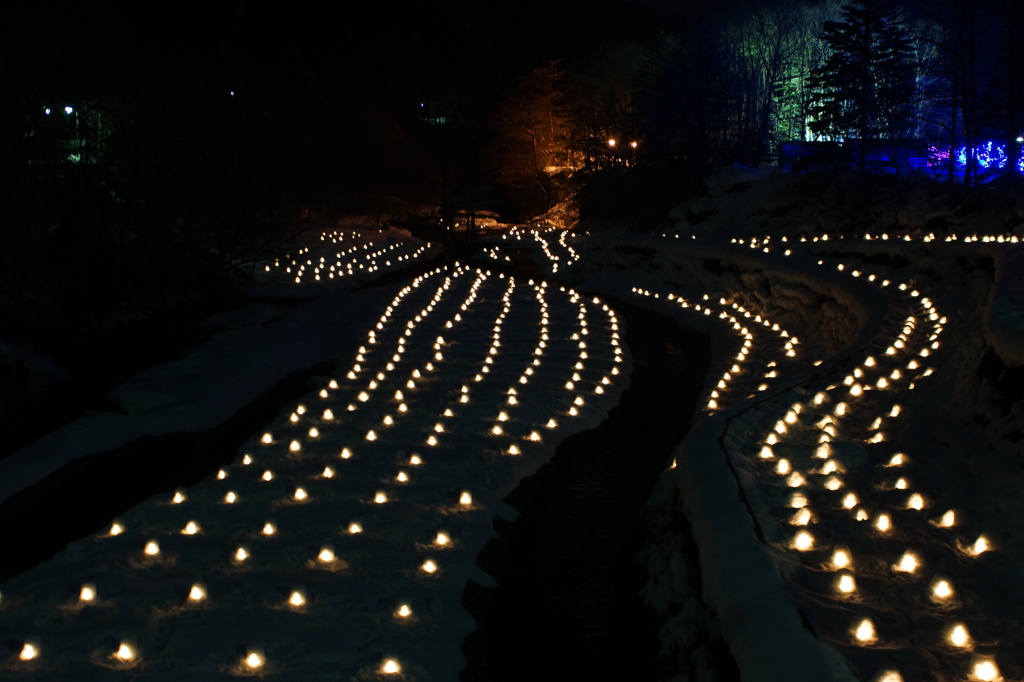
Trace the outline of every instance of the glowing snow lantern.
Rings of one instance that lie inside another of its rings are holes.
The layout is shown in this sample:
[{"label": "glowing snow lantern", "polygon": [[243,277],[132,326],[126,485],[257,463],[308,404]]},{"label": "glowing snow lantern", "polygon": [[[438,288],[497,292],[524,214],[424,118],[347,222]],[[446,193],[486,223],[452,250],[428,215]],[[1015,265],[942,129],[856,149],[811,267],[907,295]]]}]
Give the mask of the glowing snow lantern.
[{"label": "glowing snow lantern", "polygon": [[408,604],[400,604],[395,613],[398,617],[403,618],[407,618],[413,614],[411,608]]},{"label": "glowing snow lantern", "polygon": [[340,457],[343,459],[348,459],[352,457],[352,453],[350,449],[346,447],[341,450]]},{"label": "glowing snow lantern", "polygon": [[129,662],[135,659],[136,653],[132,646],[126,642],[121,642],[117,650],[113,655],[114,657],[122,662]]},{"label": "glowing snow lantern", "polygon": [[908,498],[907,505],[907,509],[922,510],[925,505],[923,496],[919,493],[914,493]]},{"label": "glowing snow lantern", "polygon": [[237,495],[234,491],[229,491],[224,498],[225,503],[232,504],[237,501]]},{"label": "glowing snow lantern", "polygon": [[27,661],[35,659],[39,654],[39,649],[34,643],[25,642],[19,654],[19,659],[23,661]]},{"label": "glowing snow lantern", "polygon": [[264,657],[259,653],[251,650],[243,660],[246,667],[252,670],[260,669],[264,665],[265,661]]},{"label": "glowing snow lantern", "polygon": [[889,669],[881,671],[875,682],[904,682],[903,678],[897,670]]},{"label": "glowing snow lantern", "polygon": [[887,514],[883,513],[878,515],[876,519],[875,526],[880,532],[888,532],[892,528],[891,517]]},{"label": "glowing snow lantern", "polygon": [[972,662],[972,666],[970,675],[970,679],[982,682],[994,682],[1002,679],[999,669],[994,660],[988,657],[977,656]]},{"label": "glowing snow lantern", "polygon": [[903,554],[899,560],[893,567],[894,570],[902,572],[915,573],[919,566],[919,561],[916,555],[908,551]]},{"label": "glowing snow lantern", "polygon": [[199,525],[194,521],[189,521],[182,530],[181,533],[185,535],[193,535],[197,534],[200,530]]},{"label": "glowing snow lantern", "polygon": [[791,542],[791,547],[800,551],[808,551],[814,548],[814,538],[808,531],[804,530],[799,532],[798,532]]},{"label": "glowing snow lantern", "polygon": [[980,535],[972,546],[967,550],[970,555],[977,556],[991,549],[990,543],[984,535]]},{"label": "glowing snow lantern", "polygon": [[262,530],[262,534],[269,536],[276,534],[276,524],[269,522],[264,524]]},{"label": "glowing snow lantern", "polygon": [[236,562],[242,562],[246,560],[249,556],[247,550],[243,547],[238,547],[234,554],[234,558]]},{"label": "glowing snow lantern", "polygon": [[160,551],[159,544],[155,541],[152,540],[147,542],[144,548],[144,554],[148,556],[155,556],[159,555]]},{"label": "glowing snow lantern", "polygon": [[295,491],[293,496],[296,501],[304,501],[308,499],[308,495],[307,491],[303,488],[299,487]]},{"label": "glowing snow lantern", "polygon": [[370,441],[374,441],[377,439],[377,435],[374,430],[370,429],[367,433],[365,437],[366,440]]},{"label": "glowing snow lantern", "polygon": [[907,460],[906,456],[902,453],[895,453],[886,466],[893,467],[901,466],[906,464]]},{"label": "glowing snow lantern", "polygon": [[431,559],[426,559],[421,566],[421,570],[426,573],[431,574],[435,573],[439,569],[435,561]]},{"label": "glowing snow lantern", "polygon": [[79,597],[79,601],[83,603],[92,603],[96,598],[96,589],[94,584],[90,583],[86,583],[81,586]]},{"label": "glowing snow lantern", "polygon": [[191,586],[188,596],[188,600],[191,602],[199,602],[204,600],[207,595],[205,587],[200,583],[196,583]]},{"label": "glowing snow lantern", "polygon": [[422,459],[418,454],[414,454],[410,456],[409,464],[416,466],[422,464]]},{"label": "glowing snow lantern", "polygon": [[801,493],[794,493],[790,499],[789,506],[792,508],[796,508],[798,509],[807,506],[808,502],[806,496]]},{"label": "glowing snow lantern", "polygon": [[328,546],[324,546],[321,550],[318,555],[318,560],[322,563],[332,563],[335,559],[335,554],[332,548]]},{"label": "glowing snow lantern", "polygon": [[971,637],[965,625],[958,623],[950,628],[947,634],[947,640],[954,646],[961,648],[968,647],[971,643]]},{"label": "glowing snow lantern", "polygon": [[293,590],[288,599],[289,605],[295,608],[300,608],[306,605],[306,598],[302,591],[298,590]]},{"label": "glowing snow lantern", "polygon": [[451,540],[447,533],[439,531],[435,537],[434,544],[441,546],[448,546],[451,542]]},{"label": "glowing snow lantern", "polygon": [[401,672],[401,665],[394,659],[387,659],[382,664],[380,669],[382,674],[397,674]]},{"label": "glowing snow lantern", "polygon": [[271,444],[273,441],[272,433],[267,432],[262,435],[261,440],[262,444]]},{"label": "glowing snow lantern", "polygon": [[296,440],[292,440],[289,445],[289,451],[294,453],[301,451],[301,443]]},{"label": "glowing snow lantern", "polygon": [[790,519],[790,524],[795,525],[804,526],[811,522],[813,516],[809,509],[805,507],[803,507],[796,512]]},{"label": "glowing snow lantern", "polygon": [[175,491],[172,501],[173,504],[179,504],[185,501],[186,497],[183,491]]},{"label": "glowing snow lantern", "polygon": [[467,491],[463,491],[460,495],[459,500],[459,504],[465,506],[472,505],[473,502],[471,493]]},{"label": "glowing snow lantern", "polygon": [[831,564],[834,569],[843,569],[852,567],[852,558],[848,550],[844,548],[836,548],[831,558]]},{"label": "glowing snow lantern", "polygon": [[269,470],[264,471],[261,477],[263,481],[268,482],[273,480],[274,476],[273,471]]},{"label": "glowing snow lantern", "polygon": [[842,502],[843,507],[847,509],[852,509],[858,505],[858,499],[855,493],[850,492],[845,495]]},{"label": "glowing snow lantern", "polygon": [[840,574],[836,582],[836,590],[844,594],[849,594],[856,591],[856,583],[852,574],[844,571],[844,572]]},{"label": "glowing snow lantern", "polygon": [[320,475],[324,478],[332,478],[335,473],[333,469],[330,466],[326,466]]},{"label": "glowing snow lantern", "polygon": [[932,585],[932,598],[935,600],[940,601],[948,599],[952,597],[954,593],[953,589],[949,581],[942,579],[937,579]]},{"label": "glowing snow lantern", "polygon": [[876,641],[877,637],[873,623],[869,618],[863,618],[854,630],[854,637],[859,643],[868,644]]},{"label": "glowing snow lantern", "polygon": [[383,491],[377,491],[374,496],[373,501],[378,504],[383,504],[388,501],[387,494]]}]

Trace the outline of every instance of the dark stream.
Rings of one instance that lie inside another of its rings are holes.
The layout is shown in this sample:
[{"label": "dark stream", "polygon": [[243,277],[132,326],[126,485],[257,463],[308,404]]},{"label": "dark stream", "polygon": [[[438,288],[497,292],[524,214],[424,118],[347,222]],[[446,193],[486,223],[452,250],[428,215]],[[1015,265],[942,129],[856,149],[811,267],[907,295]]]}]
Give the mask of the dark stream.
[{"label": "dark stream", "polygon": [[684,438],[708,369],[710,350],[709,338],[684,330],[665,318],[616,302],[615,307],[627,323],[626,339],[636,365],[620,403],[597,428],[567,438],[557,449],[552,461],[513,492],[506,500],[523,514],[513,525],[498,521],[499,537],[480,555],[479,566],[498,579],[499,587],[489,590],[470,584],[463,601],[479,620],[481,629],[467,640],[464,651],[470,663],[461,676],[464,681],[520,682],[536,680],[641,682],[653,678],[657,668],[658,623],[645,609],[638,592],[646,578],[636,556],[643,546],[645,531],[639,511],[652,492],[657,478],[668,464],[673,447]]}]

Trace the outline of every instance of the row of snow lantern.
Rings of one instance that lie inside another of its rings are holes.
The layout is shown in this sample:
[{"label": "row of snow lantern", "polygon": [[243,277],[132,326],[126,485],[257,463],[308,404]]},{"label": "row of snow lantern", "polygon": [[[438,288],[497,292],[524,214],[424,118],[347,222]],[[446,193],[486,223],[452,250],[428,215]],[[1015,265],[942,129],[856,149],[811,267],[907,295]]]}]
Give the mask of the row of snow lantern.
[{"label": "row of snow lantern", "polygon": [[[526,384],[539,366],[549,339],[549,320],[548,307],[544,299],[546,284],[534,285],[534,296],[542,304],[538,340],[532,352],[532,361],[524,368],[517,381],[521,385]],[[511,309],[511,295],[515,285],[515,279],[510,279],[502,303],[502,307],[492,330],[492,342],[485,355],[483,363],[473,378],[475,382],[481,381],[499,354],[502,326]],[[586,308],[581,303],[578,315],[578,330],[570,337],[578,344],[579,352],[572,377],[566,384],[566,389],[571,390],[580,379],[579,370],[583,370],[583,362],[587,357],[586,342],[582,337],[588,334],[586,323]],[[610,343],[614,362],[622,362],[622,351],[619,343],[616,318],[606,304],[602,308],[608,314],[611,333]],[[436,422],[425,443],[431,446],[438,445],[440,434],[446,433],[443,418],[451,418],[456,405],[450,405],[441,413],[442,421]],[[479,287],[487,275],[481,272],[471,288],[470,294],[459,309],[465,312],[475,297]],[[370,400],[370,393],[387,374],[378,371],[377,376],[358,397],[360,403]],[[347,375],[351,380],[358,376],[366,350],[365,346],[360,348],[356,363]],[[507,412],[501,411],[491,432],[495,435],[502,435],[504,431],[501,423],[508,420]],[[583,403],[582,396],[576,395],[567,413],[574,417]],[[458,399],[459,404],[469,403],[470,385],[463,384]],[[517,404],[516,389],[513,385],[507,392],[507,401],[510,406]],[[595,388],[595,393],[603,393],[610,380],[606,374]],[[406,388],[415,386],[415,382],[422,374],[419,369],[414,369]],[[435,343],[435,359],[441,358],[440,347],[445,342],[442,336]],[[450,330],[454,323],[461,321],[461,314],[457,314],[444,324]],[[563,290],[571,302],[579,302],[578,293]],[[382,330],[388,314],[394,309],[390,306],[376,327]],[[396,362],[405,346],[400,336],[398,352],[391,359]],[[434,299],[420,314],[426,314],[439,299],[436,295]],[[527,439],[534,441],[540,440],[539,434],[532,430]],[[520,448],[514,444],[506,450],[512,454],[518,454]],[[375,440],[378,435],[374,429],[367,433],[368,439]],[[393,417],[386,415],[383,421],[386,426],[393,424]],[[555,428],[556,424],[553,417],[545,424],[549,428]],[[376,333],[371,331],[369,342],[376,343]],[[433,364],[428,362],[423,371],[433,371]],[[613,377],[620,372],[614,366],[610,373]],[[398,400],[402,398],[400,389],[395,395]],[[385,369],[393,369],[393,363],[389,362]],[[405,333],[412,330],[411,321]],[[398,411],[404,412],[402,403]]]},{"label": "row of snow lantern", "polygon": [[[828,456],[828,442],[836,436],[836,421],[832,415],[827,415],[814,425],[821,430],[816,456],[827,460],[820,469],[810,473],[826,475],[825,489],[836,491],[844,487],[841,478],[842,466]],[[838,573],[834,588],[841,594],[848,595],[858,590],[852,571],[853,560],[849,549],[837,546],[828,565]],[[921,314],[933,322],[933,332],[917,354],[922,358],[938,347],[938,341],[945,319],[940,317],[929,299],[921,298]],[[776,434],[785,434],[787,424],[795,423],[803,405],[797,402],[776,425],[761,450],[761,458],[774,458],[771,447],[777,440]],[[865,389],[858,380],[863,379],[865,370],[877,367],[875,359],[869,356],[864,363],[842,381],[850,399],[860,397]],[[805,526],[811,523],[814,517],[803,492],[794,492],[789,506],[797,510],[788,521],[794,525]],[[954,647],[968,649],[973,645],[970,635],[964,623],[951,623],[945,631],[946,641]],[[987,656],[975,656],[971,664],[971,674],[974,679],[996,679],[998,669],[994,660]],[[853,639],[860,644],[872,644],[878,639],[874,624],[869,617],[859,619],[852,629]],[[936,577],[931,584],[931,598],[936,602],[947,603],[953,598],[954,590],[948,578]],[[892,566],[894,571],[906,574],[915,574],[921,567],[921,557],[908,549]],[[915,318],[909,317],[900,334],[885,351],[886,356],[893,356],[906,347],[915,325]],[[792,468],[787,460],[779,459],[775,466],[776,473],[787,477],[787,484],[799,488],[805,484],[804,476]],[[865,521],[870,518],[854,491],[847,491],[842,498],[842,507],[855,512],[857,520]],[[958,543],[963,553],[975,557],[991,548],[986,537],[982,534],[971,544]],[[790,546],[800,551],[814,549],[814,539],[809,531],[801,530],[794,537]],[[889,534],[893,528],[890,514],[883,512],[876,515],[873,525],[879,534]],[[913,491],[906,500],[905,509],[922,510],[926,506],[925,497]],[[880,376],[873,388],[884,389],[903,376],[898,368],[887,376]],[[949,528],[957,522],[955,512],[950,509],[932,523],[938,527]],[[866,442],[880,442],[885,438],[880,430],[882,419],[879,415],[867,429],[875,432]],[[884,467],[902,466],[908,461],[905,455],[897,453]],[[892,489],[910,490],[907,479],[901,476],[891,485]],[[834,412],[839,419],[848,414],[847,403],[839,401]],[[882,679],[901,680],[897,671],[889,670]],[[916,371],[920,367],[916,358],[907,363],[907,371]],[[894,418],[900,414],[900,407],[895,404],[886,416]],[[824,393],[819,393],[812,402],[819,406],[824,400]],[[932,370],[926,369],[917,376],[927,376]],[[917,291],[910,291],[912,297],[920,296]]]},{"label": "row of snow lantern", "polygon": [[[322,257],[316,262],[308,258],[305,264],[300,264],[295,261],[284,267],[285,274],[292,274],[295,266],[294,283],[301,283],[307,268],[311,268],[313,281],[321,281],[321,276],[325,275],[328,279],[353,275],[360,271],[371,273],[377,272],[382,268],[389,268],[400,263],[417,259],[424,255],[431,248],[429,244],[421,245],[409,252],[409,245],[403,243],[395,243],[369,253],[361,254],[354,253],[361,249],[367,251],[371,245],[356,246],[346,252],[336,254],[334,264],[327,264],[326,257]],[[363,264],[357,256],[361,256],[367,263]],[[269,264],[264,270],[270,271]],[[275,262],[276,266],[280,267],[279,263]]]},{"label": "row of snow lantern", "polygon": [[[125,639],[108,658],[119,664],[139,663],[139,652],[134,642]],[[307,566],[331,569],[341,562],[331,545],[323,545],[315,559],[307,562]],[[205,603],[209,597],[207,587],[202,581],[191,585],[183,599],[185,604],[195,606]],[[95,583],[85,583],[80,587],[77,603],[81,608],[102,602]],[[17,659],[26,662],[39,658],[42,647],[38,638],[25,639]],[[308,599],[306,592],[300,587],[291,590],[282,606],[301,611],[306,608]],[[162,552],[158,540],[152,539],[146,541],[141,551],[144,562],[160,562]],[[453,537],[444,530],[439,530],[429,544],[439,550],[453,546]],[[242,668],[255,670],[262,667],[265,660],[260,652],[250,653],[242,662]],[[419,571],[426,576],[439,575],[440,568],[436,559],[429,557],[420,564]],[[400,621],[410,618],[413,614],[410,603],[402,601],[394,607],[393,616]],[[240,565],[250,558],[250,545],[240,545],[232,552],[233,560]],[[202,532],[199,523],[191,519],[180,531],[180,535],[191,536]],[[463,490],[459,495],[458,504],[463,509],[473,509],[472,493]],[[116,520],[105,534],[109,537],[119,536],[127,532],[125,525]],[[259,531],[260,535],[269,537],[278,533],[277,525],[269,520]],[[170,504],[179,505],[188,501],[185,491],[177,490],[169,500]],[[347,527],[347,532],[354,535],[364,532],[362,524],[353,520]],[[371,500],[378,505],[388,501],[385,494],[378,491]],[[259,478],[265,481],[274,480],[273,471],[267,468]],[[381,672],[394,672],[395,661],[390,658],[392,664],[382,663]],[[422,465],[422,460],[416,453],[409,458],[412,466]],[[225,497],[225,503],[234,503],[240,500],[230,491]],[[247,454],[242,457],[242,467],[253,464],[253,457]],[[296,499],[307,499],[301,487],[296,489]],[[346,447],[341,456],[344,460],[351,457],[351,452]],[[229,476],[223,468],[216,477],[222,480]],[[265,443],[274,442],[269,433],[260,440]],[[329,478],[330,466],[322,476]],[[296,412],[303,412],[301,405]]]},{"label": "row of snow lantern", "polygon": [[[918,242],[929,243],[940,241],[949,243],[1019,244],[1022,238],[1014,234],[981,234],[975,233],[964,235],[950,234],[940,237],[933,232],[920,235],[879,233],[874,235],[870,232],[853,238],[868,241],[898,241],[906,243]],[[753,237],[749,239],[739,238],[730,239],[731,243],[771,253],[772,236],[766,236],[762,238]],[[803,235],[793,240],[802,243],[811,243],[844,240],[852,238],[839,235],[831,235],[825,233],[820,235]],[[790,239],[786,236],[782,236],[778,241],[786,244]],[[784,255],[791,255],[791,251],[787,250]]]},{"label": "row of snow lantern", "polygon": [[499,247],[493,246],[495,247],[487,247],[483,250],[486,257],[497,261],[512,262],[511,257],[507,254],[502,252]]},{"label": "row of snow lantern", "polygon": [[[543,252],[553,273],[557,273],[558,269],[578,260],[580,256],[568,242],[568,230],[561,230],[559,235],[556,239],[552,239],[548,236],[554,229],[542,230],[526,230],[514,228],[502,236],[503,240],[511,239],[517,241],[529,240],[535,242]],[[558,257],[551,248],[551,242],[556,243],[564,249],[567,255],[563,258]]]},{"label": "row of snow lantern", "polygon": [[[116,647],[110,652],[95,652],[92,658],[100,661],[104,660],[115,667],[127,670],[138,667],[146,662],[135,640],[126,638],[118,641]],[[268,660],[262,648],[249,646],[244,654],[229,667],[228,674],[259,675],[268,667]],[[32,638],[23,641],[17,656],[18,661],[28,665],[41,661],[43,646],[38,639]],[[374,672],[386,675],[397,675],[402,673],[402,665],[396,658],[386,657],[381,659]],[[301,591],[295,590],[288,598],[287,603],[294,608],[301,609],[305,602],[305,598]],[[397,618],[408,618],[412,615],[407,604],[402,604],[394,610]],[[199,589],[193,585],[193,591]]]},{"label": "row of snow lantern", "polygon": [[321,233],[319,237],[321,241],[329,241],[336,244],[355,239],[364,239],[368,237],[372,238],[377,233],[355,230],[348,230],[334,229],[336,230],[325,231]]},{"label": "row of snow lantern", "polygon": [[[727,323],[743,340],[730,368],[721,376],[710,393],[705,408],[708,413],[712,413],[720,408],[719,402],[733,380],[742,375],[742,364],[753,349],[754,335],[748,326],[741,321],[737,315],[744,317],[748,323],[760,325],[776,333],[779,337],[779,342],[783,355],[790,358],[796,357],[796,348],[799,343],[799,339],[790,335],[787,331],[758,314],[754,314],[735,302],[730,303],[724,298],[719,299],[718,304],[724,308],[716,314],[709,304],[710,296],[706,293],[702,299],[704,303],[690,303],[686,298],[669,292],[664,299],[674,302],[682,309],[691,309],[706,316],[716,316]],[[769,387],[767,380],[778,378],[777,361],[769,361],[756,391],[766,391]],[[631,291],[635,294],[659,299],[662,295],[639,287],[633,287]],[[730,307],[734,313],[728,312]]]}]

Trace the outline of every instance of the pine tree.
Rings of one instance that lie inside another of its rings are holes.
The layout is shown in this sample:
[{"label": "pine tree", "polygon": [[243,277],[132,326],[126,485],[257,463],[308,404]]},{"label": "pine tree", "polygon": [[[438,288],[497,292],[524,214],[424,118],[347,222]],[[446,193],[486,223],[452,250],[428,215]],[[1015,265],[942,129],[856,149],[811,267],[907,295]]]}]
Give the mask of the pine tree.
[{"label": "pine tree", "polygon": [[812,92],[809,111],[813,119],[809,126],[814,134],[835,139],[857,138],[867,140],[883,138],[898,139],[910,128],[915,98],[915,68],[913,42],[901,12],[892,0],[861,0],[840,8],[840,21],[826,21],[823,25],[821,38],[831,51],[823,63],[812,69],[809,84]]}]

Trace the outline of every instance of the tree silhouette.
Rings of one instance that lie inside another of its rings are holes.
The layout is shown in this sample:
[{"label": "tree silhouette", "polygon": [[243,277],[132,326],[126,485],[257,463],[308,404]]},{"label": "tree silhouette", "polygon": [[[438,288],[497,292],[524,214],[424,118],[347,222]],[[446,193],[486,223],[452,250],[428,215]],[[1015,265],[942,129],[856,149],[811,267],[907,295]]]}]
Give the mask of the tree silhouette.
[{"label": "tree silhouette", "polygon": [[[863,0],[841,7],[839,21],[824,21],[821,37],[831,51],[824,62],[813,69],[809,80],[812,94],[809,110],[812,117],[810,128],[813,133],[833,139],[898,139],[910,129],[915,99],[915,65],[913,43],[904,17],[895,3],[888,0]],[[861,168],[864,166],[865,145],[861,144]]]}]

